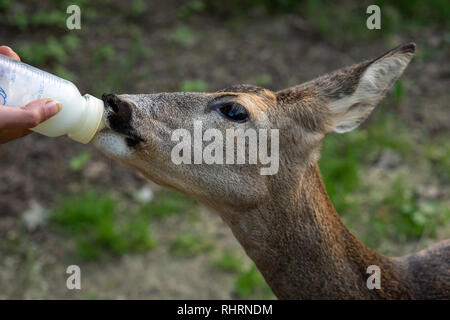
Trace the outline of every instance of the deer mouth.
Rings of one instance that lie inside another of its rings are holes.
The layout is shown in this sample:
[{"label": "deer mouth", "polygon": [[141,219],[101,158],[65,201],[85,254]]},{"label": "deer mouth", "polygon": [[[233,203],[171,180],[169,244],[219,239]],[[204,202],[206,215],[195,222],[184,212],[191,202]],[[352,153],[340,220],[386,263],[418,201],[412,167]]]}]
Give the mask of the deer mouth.
[{"label": "deer mouth", "polygon": [[102,97],[105,107],[104,113],[105,127],[97,133],[92,142],[93,142],[94,146],[107,155],[117,160],[125,160],[131,157],[134,153],[138,145],[143,141],[145,141],[136,129],[132,126],[132,109],[131,102],[126,101],[114,94],[104,94]]}]

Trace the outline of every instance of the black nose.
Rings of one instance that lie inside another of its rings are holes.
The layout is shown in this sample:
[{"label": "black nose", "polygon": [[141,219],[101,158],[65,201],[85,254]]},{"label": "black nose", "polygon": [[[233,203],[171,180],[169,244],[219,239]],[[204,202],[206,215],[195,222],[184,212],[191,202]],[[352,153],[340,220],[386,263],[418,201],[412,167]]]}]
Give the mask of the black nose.
[{"label": "black nose", "polygon": [[115,94],[102,94],[102,100],[104,101],[105,109],[108,110],[108,109],[114,111],[109,113],[108,118],[111,128],[117,131],[122,132],[129,128],[131,123],[132,115],[132,109],[130,103],[121,99]]},{"label": "black nose", "polygon": [[117,95],[113,94],[103,94],[102,97],[106,110],[110,109],[114,112],[108,114],[108,122],[111,129],[126,136],[126,140],[128,145],[132,147],[136,145],[141,141],[145,141],[136,130],[136,129],[132,127],[132,106],[130,102],[120,99]]}]

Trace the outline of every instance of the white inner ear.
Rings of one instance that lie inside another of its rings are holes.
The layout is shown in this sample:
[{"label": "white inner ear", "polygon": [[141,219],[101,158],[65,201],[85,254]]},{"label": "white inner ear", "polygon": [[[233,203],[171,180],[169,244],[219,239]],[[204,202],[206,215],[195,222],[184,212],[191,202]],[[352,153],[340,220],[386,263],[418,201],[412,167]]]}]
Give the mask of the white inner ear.
[{"label": "white inner ear", "polygon": [[347,96],[331,103],[330,108],[335,114],[334,126],[333,131],[341,133],[353,130],[368,117],[377,104],[384,96],[394,83],[401,75],[414,54],[408,53],[395,53],[395,54],[382,58],[374,62],[366,69],[362,75],[355,91],[351,96]]}]

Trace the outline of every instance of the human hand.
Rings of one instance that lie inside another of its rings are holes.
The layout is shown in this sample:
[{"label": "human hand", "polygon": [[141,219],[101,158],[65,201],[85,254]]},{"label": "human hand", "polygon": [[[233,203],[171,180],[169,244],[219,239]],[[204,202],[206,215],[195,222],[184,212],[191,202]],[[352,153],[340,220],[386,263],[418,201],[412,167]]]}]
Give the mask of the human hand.
[{"label": "human hand", "polygon": [[[29,129],[34,127],[53,116],[61,110],[61,104],[58,102],[48,98],[44,98],[39,100],[33,101],[22,107],[16,107],[0,106],[0,144],[2,144],[24,136],[32,132]],[[13,59],[20,61],[19,56],[10,48],[6,46],[0,46],[0,53]]]}]

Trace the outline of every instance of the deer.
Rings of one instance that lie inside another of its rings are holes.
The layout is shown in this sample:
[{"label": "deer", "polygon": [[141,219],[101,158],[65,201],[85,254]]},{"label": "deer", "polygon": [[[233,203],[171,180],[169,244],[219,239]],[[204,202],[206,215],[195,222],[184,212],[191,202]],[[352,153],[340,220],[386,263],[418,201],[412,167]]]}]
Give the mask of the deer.
[{"label": "deer", "polygon": [[[349,231],[332,205],[321,178],[318,162],[322,141],[329,132],[343,133],[354,129],[365,120],[403,72],[413,57],[416,49],[415,43],[405,43],[376,58],[337,70],[300,85],[277,91],[250,85],[235,85],[212,93],[190,92],[139,94],[103,94],[106,127],[94,137],[94,146],[111,158],[135,168],[150,180],[162,186],[191,196],[211,210],[217,212],[255,264],[278,299],[450,299],[450,238],[418,252],[400,257],[390,257],[375,252],[362,243]],[[226,129],[279,129],[279,167],[276,174],[262,175],[259,170],[262,164],[175,164],[170,157],[175,143],[170,134],[179,127],[193,132],[193,121],[201,121],[204,129],[214,129],[224,134]],[[369,288],[367,268],[372,265],[379,267],[380,288]]]}]

